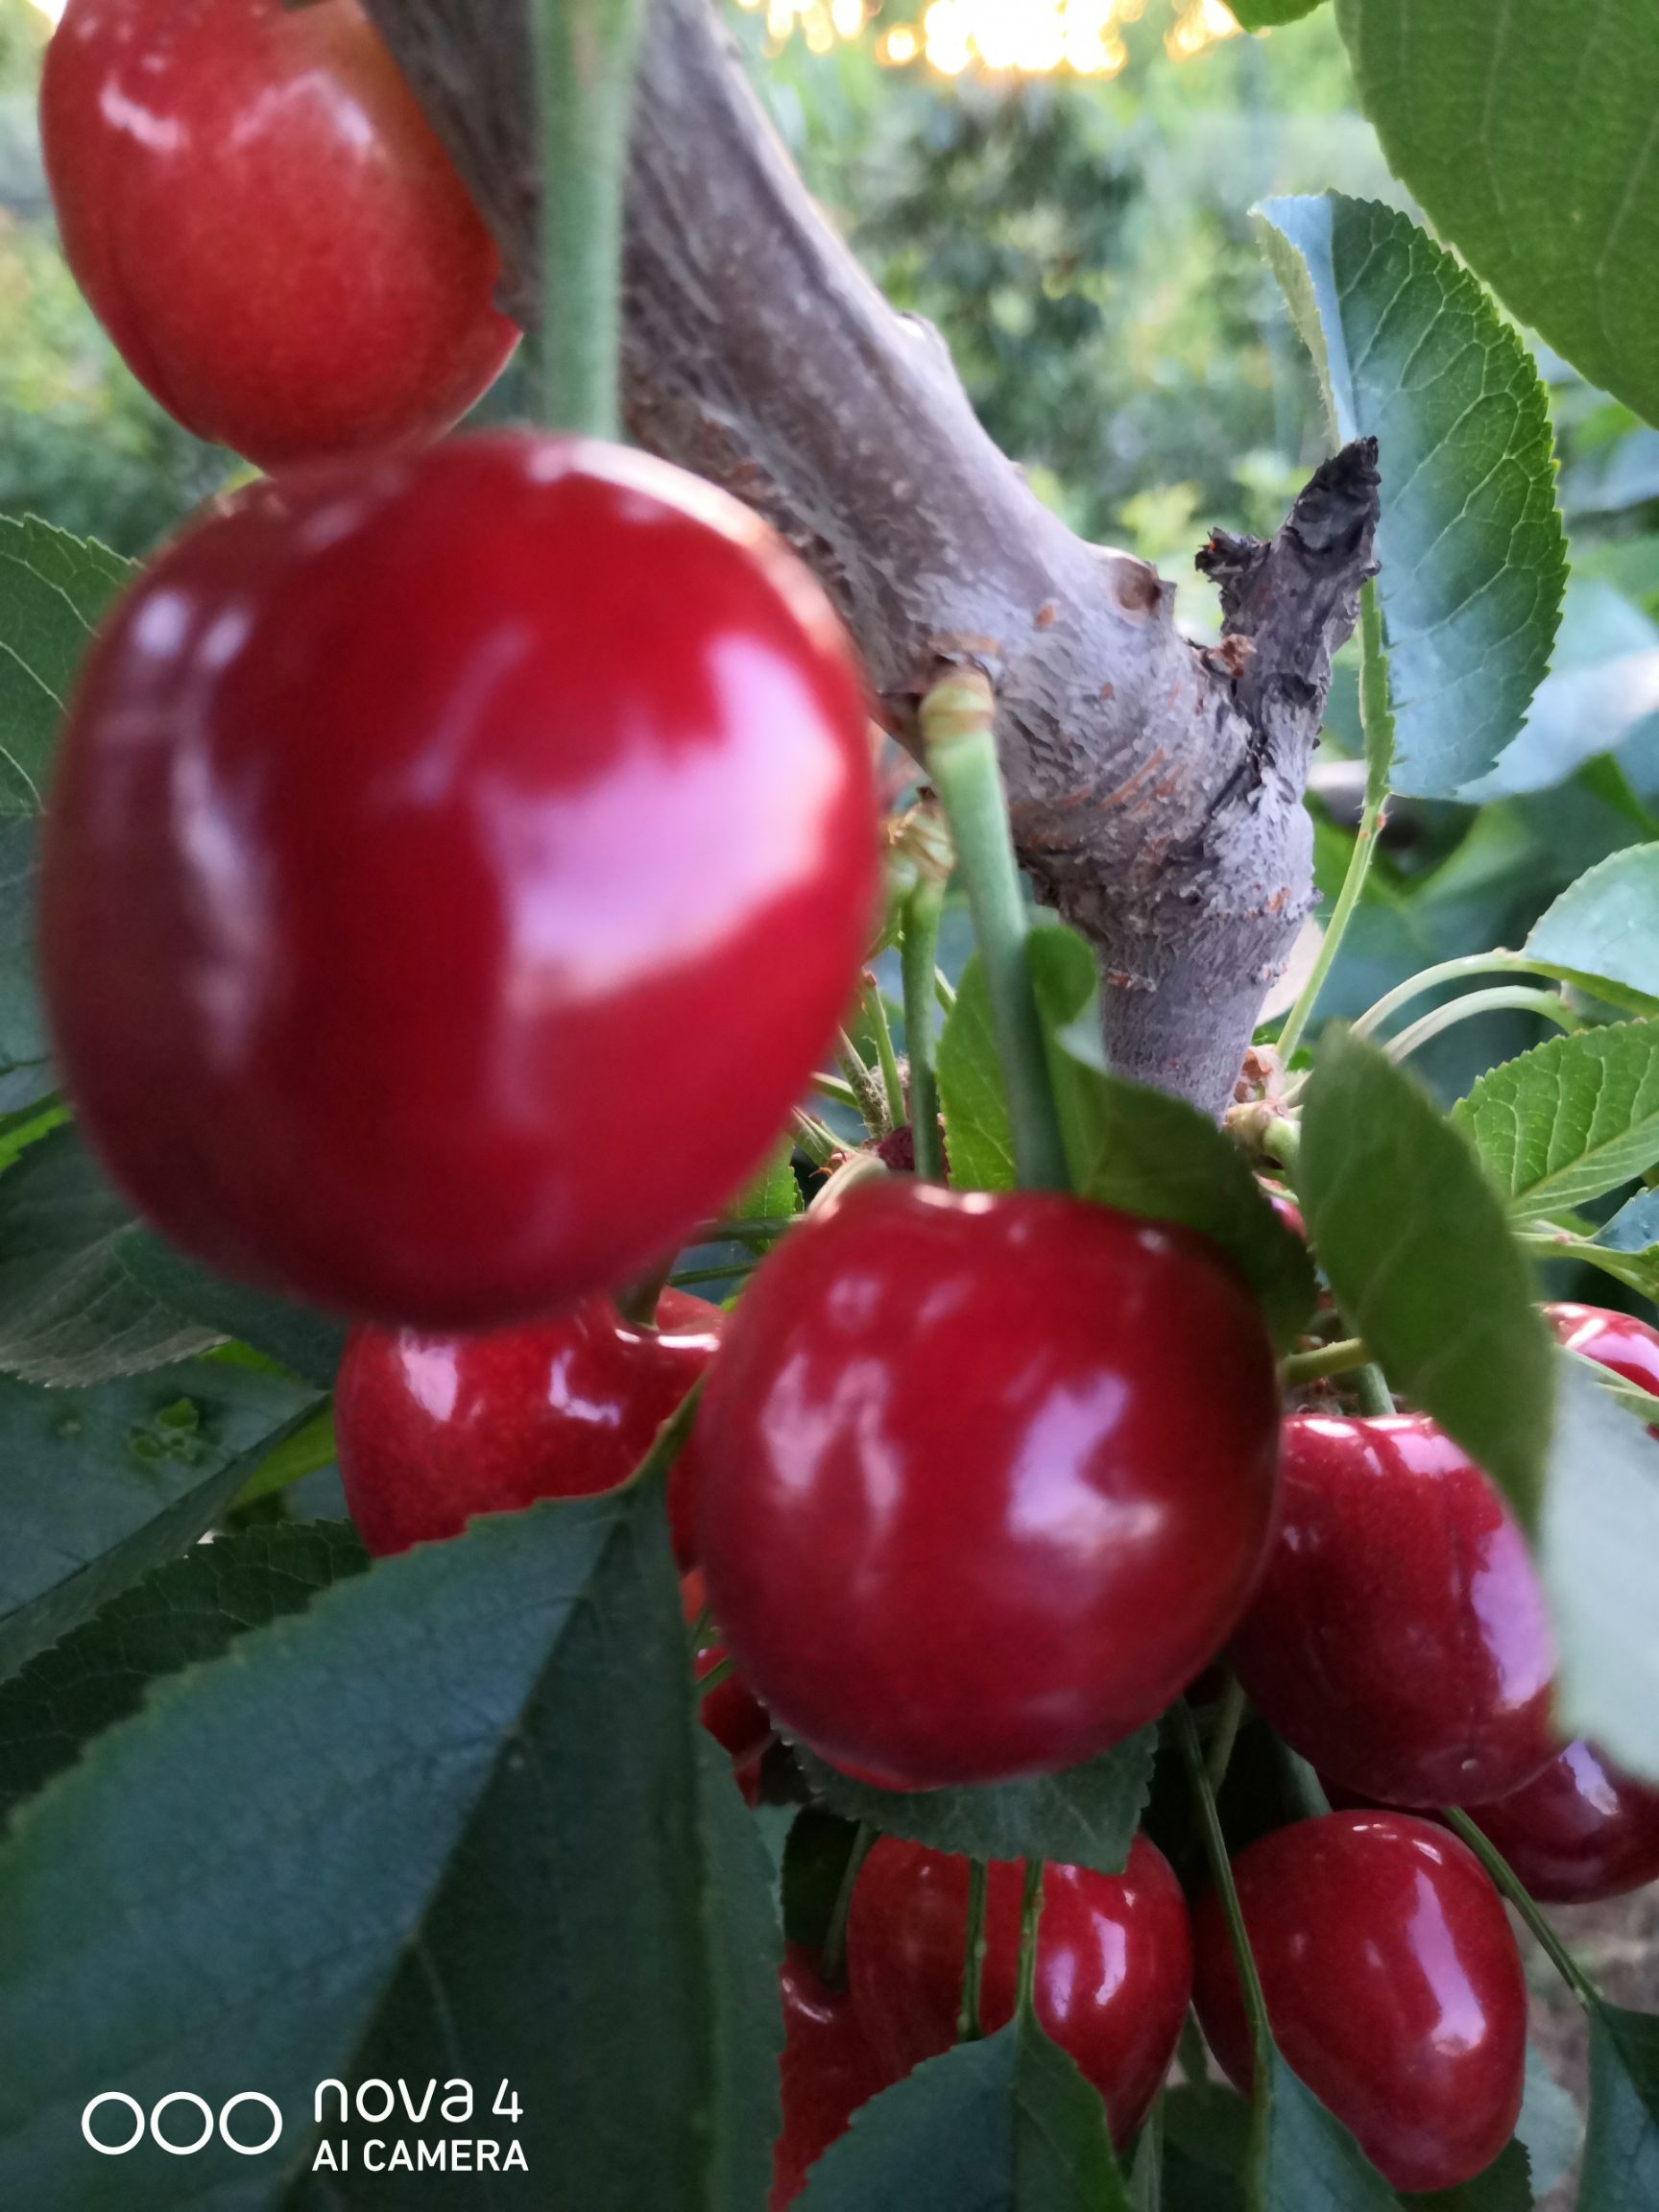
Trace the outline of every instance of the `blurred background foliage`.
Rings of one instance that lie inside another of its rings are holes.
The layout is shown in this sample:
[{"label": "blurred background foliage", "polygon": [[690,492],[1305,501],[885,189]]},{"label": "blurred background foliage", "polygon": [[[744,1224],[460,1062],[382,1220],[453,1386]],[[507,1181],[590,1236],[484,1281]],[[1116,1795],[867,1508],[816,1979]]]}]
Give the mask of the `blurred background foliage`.
[{"label": "blurred background foliage", "polygon": [[[890,299],[941,326],[981,417],[1046,499],[1084,535],[1127,546],[1181,580],[1180,617],[1197,634],[1215,619],[1190,556],[1212,525],[1269,533],[1326,442],[1312,379],[1254,242],[1248,210],[1266,194],[1327,189],[1401,200],[1354,97],[1330,9],[1262,39],[1237,36],[1221,0],[934,0],[919,24],[889,12],[867,20],[865,0],[759,0],[731,11],[763,99],[814,190]],[[1541,351],[1556,421],[1575,576],[1555,667],[1525,733],[1466,805],[1398,803],[1364,906],[1329,987],[1325,1011],[1352,1015],[1405,974],[1435,959],[1518,940],[1536,912],[1585,866],[1621,845],[1659,835],[1659,436]],[[140,553],[235,468],[176,428],[127,376],[83,304],[55,250],[33,125],[34,89],[48,26],[37,0],[0,0],[0,512],[31,513]],[[1321,888],[1330,896],[1343,870],[1358,802],[1354,681],[1340,670],[1312,794]],[[1459,1093],[1481,1067],[1536,1040],[1530,1017],[1496,1014],[1459,1026],[1422,1053],[1421,1070],[1444,1094]],[[1072,55],[1087,69],[988,69],[974,53],[974,26],[982,48],[1040,63]],[[487,403],[496,417],[514,403],[511,386]]]}]

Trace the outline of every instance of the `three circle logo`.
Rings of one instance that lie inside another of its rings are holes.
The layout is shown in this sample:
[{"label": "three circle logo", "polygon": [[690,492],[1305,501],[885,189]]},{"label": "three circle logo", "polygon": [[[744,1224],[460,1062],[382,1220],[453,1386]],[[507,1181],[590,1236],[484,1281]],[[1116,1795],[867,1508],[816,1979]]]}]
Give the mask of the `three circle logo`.
[{"label": "three circle logo", "polygon": [[[89,2147],[106,2156],[121,2156],[132,2152],[148,2133],[160,2149],[176,2156],[192,2155],[204,2150],[216,2134],[227,2147],[241,2155],[256,2156],[274,2148],[283,2128],[283,2115],[274,2100],[262,2092],[243,2091],[228,2098],[216,2116],[205,2100],[190,2091],[174,2091],[158,2099],[147,2117],[139,2101],[125,2092],[108,2091],[91,2098],[82,2113],[82,2132]],[[260,2104],[271,2117],[271,2130],[262,2142],[243,2142],[231,2131],[230,2119],[238,2105]],[[163,2132],[162,2118],[169,2107],[180,2104],[191,2106],[201,2115],[202,2132],[194,2141],[173,2141]],[[93,2120],[100,2107],[108,2104],[122,2105],[131,2116],[132,2131],[126,2141],[105,2141],[94,2130]]]}]

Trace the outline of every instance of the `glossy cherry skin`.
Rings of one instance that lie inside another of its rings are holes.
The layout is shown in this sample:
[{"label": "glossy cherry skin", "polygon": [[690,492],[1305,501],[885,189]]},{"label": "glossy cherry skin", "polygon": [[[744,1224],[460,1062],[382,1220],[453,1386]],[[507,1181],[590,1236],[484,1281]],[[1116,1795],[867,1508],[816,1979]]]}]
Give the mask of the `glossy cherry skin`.
[{"label": "glossy cherry skin", "polygon": [[[349,1335],[336,1383],[335,1411],[339,1462],[349,1511],[369,1551],[380,1556],[458,1534],[476,1514],[517,1510],[541,1498],[588,1495],[610,1490],[632,1476],[663,1423],[709,1364],[725,1316],[719,1309],[670,1288],[660,1296],[655,1332],[631,1327],[606,1295],[589,1298],[561,1319],[471,1337],[359,1326]],[[690,1466],[695,1457],[694,1431],[675,1464]]]},{"label": "glossy cherry skin", "polygon": [[1589,1743],[1578,1742],[1565,1748],[1539,1775],[1511,1795],[1479,1808],[1474,1816],[1534,1898],[1552,1903],[1589,1903],[1616,1897],[1659,1879],[1659,1792],[1624,1775]]},{"label": "glossy cherry skin", "polygon": [[1272,1351],[1258,1310],[1223,1261],[1200,1239],[1053,1193],[960,1194],[878,1172],[818,1208],[765,1258],[733,1313],[702,1407],[696,1535],[717,1619],[739,1666],[785,1730],[866,1778],[911,1789],[1046,1772],[1095,1754],[1162,1710],[1220,1645],[1253,1587],[1272,1522],[1278,1398]]},{"label": "glossy cherry skin", "polygon": [[1490,1479],[1424,1415],[1357,1418],[1299,1415],[1285,1421],[1279,1529],[1260,1590],[1232,1642],[1232,1662],[1244,1688],[1272,1726],[1321,1771],[1364,1797],[1400,1805],[1469,1804],[1503,1795],[1541,1770],[1559,1746],[1549,1722],[1555,1657],[1542,1591],[1524,1539]]},{"label": "glossy cherry skin", "polygon": [[185,427],[269,469],[308,458],[429,443],[457,421],[500,373],[518,332],[493,305],[498,253],[465,188],[357,0],[287,8],[278,0],[71,0],[45,60],[40,112],[43,152],[65,254],[83,290],[133,373]]},{"label": "glossy cherry skin", "polygon": [[[1386,2180],[1407,2192],[1449,2188],[1476,2176],[1496,2158],[1513,2131],[1523,2093],[1527,2008],[1523,1965],[1501,1900],[1473,1855],[1459,1840],[1428,1822],[1396,1814],[1337,1813],[1278,1830],[1240,1854],[1232,1866],[1274,2037],[1290,2067],[1349,2128]],[[1211,1892],[1195,1913],[1195,2005],[1211,2049],[1234,2083],[1247,2092],[1254,2073],[1251,2042],[1222,1907]]]},{"label": "glossy cherry skin", "polygon": [[[1035,1973],[1035,2005],[1041,2024],[1101,2093],[1115,2142],[1125,2143],[1143,2120],[1173,2056],[1191,1992],[1192,1956],[1189,1911],[1170,1865],[1150,1841],[1137,1836],[1120,1877],[1052,1863],[1046,1868]],[[849,1975],[859,2021],[891,2080],[952,2045],[961,1996],[970,1873],[968,1860],[884,1836],[874,1845],[857,1876],[849,1923]],[[980,2019],[987,2033],[1011,2020],[1016,2001],[1022,1867],[1007,1861],[988,1866]]]},{"label": "glossy cherry skin", "polygon": [[1650,1394],[1659,1395],[1659,1331],[1633,1315],[1572,1302],[1557,1302],[1544,1306],[1542,1313],[1564,1348],[1595,1360]]},{"label": "glossy cherry skin", "polygon": [[72,707],[48,814],[40,931],[48,1000],[66,1083],[104,1163],[141,1213],[211,1267],[367,1319],[436,1330],[505,1327],[634,1277],[738,1190],[777,1136],[854,990],[875,902],[876,832],[864,692],[837,618],[801,565],[747,509],[650,457],[589,442],[507,434],[453,441],[408,458],[326,467],[250,490],[175,542],[124,598],[95,647]]},{"label": "glossy cherry skin", "polygon": [[787,1944],[780,1981],[785,2039],[780,2064],[782,2098],[782,2125],[776,2142],[768,2212],[783,2212],[804,2187],[808,2169],[846,2129],[855,2109],[886,2086],[889,2080],[868,2044],[849,1992],[827,1987],[810,1954],[798,1944]]}]

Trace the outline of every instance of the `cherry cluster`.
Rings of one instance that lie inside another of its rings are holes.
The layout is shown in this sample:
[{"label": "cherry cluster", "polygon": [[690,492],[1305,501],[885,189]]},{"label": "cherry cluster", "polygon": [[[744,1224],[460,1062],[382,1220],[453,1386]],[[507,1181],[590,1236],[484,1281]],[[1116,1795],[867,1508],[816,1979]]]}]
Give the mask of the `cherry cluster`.
[{"label": "cherry cluster", "polygon": [[[1242,1281],[1204,1238],[1051,1191],[964,1192],[876,1168],[827,1196],[767,1254],[731,1314],[668,1288],[649,1323],[625,1320],[611,1294],[685,1242],[766,1155],[853,995],[876,913],[878,844],[864,676],[820,588],[764,524],[694,478],[607,444],[510,431],[433,446],[512,349],[490,239],[353,0],[72,0],[46,69],[45,151],[71,264],[132,368],[182,421],[278,471],[195,522],[149,565],[103,630],[76,692],[48,818],[40,949],[59,1056],[83,1124],[125,1193],[172,1238],[228,1275],[358,1316],[338,1381],[339,1458],[355,1525],[377,1554],[456,1535],[473,1516],[620,1485],[695,1384],[703,1396],[668,1496],[702,1715],[753,1800],[778,1747],[800,1743],[863,1784],[902,1792],[1006,1783],[1089,1762],[1161,1717],[1217,1657],[1344,1809],[1275,1827],[1238,1855],[1233,1874],[1274,2035],[1289,2062],[1400,2188],[1450,2188],[1488,2166],[1511,2133],[1521,2100],[1526,2004],[1520,1960],[1498,1891],[1436,1810],[1465,1806],[1541,1898],[1600,1898],[1659,1876],[1659,1798],[1550,1728],[1555,1654],[1530,1554],[1490,1480],[1425,1416],[1283,1410],[1273,1344]],[[789,1950],[776,2206],[862,2102],[955,2039],[971,1915],[982,1911],[974,2014],[993,2029],[1015,2009],[1022,1877],[882,1835],[856,1865],[834,1958]],[[1142,2126],[1193,2001],[1218,2063],[1247,2086],[1255,2053],[1225,1913],[1140,1835],[1120,1874],[1048,1864],[1034,1965],[1037,2016],[1099,2091],[1119,2144]],[[1649,1389],[1659,1386],[1659,1334],[1618,1314],[1553,1308],[1563,1341]]]}]

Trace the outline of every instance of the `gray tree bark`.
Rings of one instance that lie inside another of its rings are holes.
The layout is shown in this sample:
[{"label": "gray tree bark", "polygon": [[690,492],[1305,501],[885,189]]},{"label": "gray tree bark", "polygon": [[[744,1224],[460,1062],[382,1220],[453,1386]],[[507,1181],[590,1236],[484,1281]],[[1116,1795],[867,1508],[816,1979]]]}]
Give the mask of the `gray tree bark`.
[{"label": "gray tree bark", "polygon": [[[1310,828],[1300,799],[1329,685],[1331,654],[1353,630],[1359,584],[1372,569],[1378,478],[1374,445],[1352,446],[1322,467],[1271,543],[1214,538],[1199,559],[1222,583],[1228,629],[1220,648],[1198,651],[1174,627],[1172,589],[1138,559],[1083,542],[1046,510],[979,425],[937,333],[888,307],[808,197],[704,0],[654,0],[631,137],[624,363],[629,429],[642,444],[722,485],[765,514],[821,576],[861,645],[889,729],[913,745],[916,702],[944,663],[980,664],[996,685],[998,746],[1021,855],[1041,894],[1091,940],[1101,965],[1105,1044],[1118,1070],[1218,1112],[1230,1096],[1254,1022],[1311,902]],[[528,326],[538,319],[537,174],[529,22],[524,0],[365,0],[502,247],[506,305]]]}]

